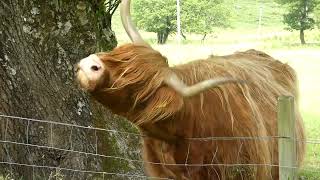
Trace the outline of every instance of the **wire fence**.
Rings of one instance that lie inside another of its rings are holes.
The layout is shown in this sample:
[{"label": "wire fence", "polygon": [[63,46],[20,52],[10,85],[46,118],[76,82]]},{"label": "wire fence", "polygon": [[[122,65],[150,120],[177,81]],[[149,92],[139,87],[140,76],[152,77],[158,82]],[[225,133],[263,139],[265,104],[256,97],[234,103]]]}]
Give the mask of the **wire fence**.
[{"label": "wire fence", "polygon": [[[4,139],[0,140],[0,144],[14,145],[18,145],[26,147],[30,147],[48,150],[52,150],[59,151],[67,153],[76,153],[81,155],[98,157],[124,161],[135,163],[156,165],[171,166],[196,167],[218,166],[231,167],[252,166],[256,167],[260,166],[275,167],[280,167],[292,169],[296,169],[299,167],[280,166],[277,164],[233,164],[218,164],[214,163],[206,164],[190,164],[186,163],[180,164],[175,164],[155,162],[144,161],[140,159],[131,159],[118,156],[112,156],[100,154],[98,152],[98,142],[97,131],[100,131],[108,133],[115,133],[127,135],[136,137],[145,138],[150,138],[147,136],[136,133],[113,130],[100,128],[83,126],[79,125],[52,121],[29,118],[6,115],[0,113],[1,124],[5,123],[4,135]],[[56,147],[52,144],[48,145],[41,145],[33,144],[28,142],[29,137],[30,123],[33,122],[45,123],[50,125],[50,133],[49,138],[52,139],[54,135],[52,125],[58,125],[75,128],[86,129],[95,131],[95,152],[87,152],[63,148]],[[65,171],[86,173],[102,175],[103,179],[108,175],[112,175],[122,177],[127,177],[149,179],[170,179],[168,178],[153,177],[142,175],[128,174],[120,173],[108,172],[85,170],[67,168],[42,165],[28,164],[21,163],[17,162],[12,162],[9,157],[9,161],[0,161],[0,165],[15,166],[20,166],[29,167],[33,169],[33,173],[35,168],[43,168],[57,170],[61,170]],[[9,121],[20,120],[27,122],[26,132],[26,136],[27,142],[20,142],[8,140],[7,136]],[[266,136],[264,137],[216,137],[194,138],[187,138],[184,140],[193,141],[223,141],[246,140],[275,140],[281,138],[286,139],[291,137],[275,136]],[[312,145],[320,145],[320,139],[309,139],[304,142]],[[306,171],[320,173],[320,168],[316,167],[311,169],[302,168],[301,170]],[[294,139],[298,142],[300,142],[304,140],[298,139]]]}]

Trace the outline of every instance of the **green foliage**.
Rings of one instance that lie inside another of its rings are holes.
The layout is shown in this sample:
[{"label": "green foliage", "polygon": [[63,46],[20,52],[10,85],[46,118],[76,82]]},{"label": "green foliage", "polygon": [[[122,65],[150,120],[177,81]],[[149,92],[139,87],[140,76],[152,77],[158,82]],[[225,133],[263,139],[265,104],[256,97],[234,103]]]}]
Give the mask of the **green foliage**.
[{"label": "green foliage", "polygon": [[314,15],[316,23],[316,24],[318,27],[319,29],[320,27],[320,2],[319,0],[314,10]]},{"label": "green foliage", "polygon": [[232,13],[230,17],[232,27],[238,29],[253,29],[258,28],[260,9],[261,7],[262,13],[262,19],[261,23],[262,27],[282,27],[283,25],[282,21],[282,17],[285,11],[285,8],[274,1],[266,0],[262,1],[252,0],[225,0],[229,8],[232,8]]},{"label": "green foliage", "polygon": [[[154,32],[158,34],[158,41],[160,37],[161,36],[165,36],[167,37],[171,32],[175,30],[176,26],[176,4],[174,0],[137,0],[133,2],[134,12],[133,14],[138,26],[149,32]],[[163,42],[158,42],[161,43]]]},{"label": "green foliage", "polygon": [[162,31],[168,28],[170,29],[170,30],[175,28],[176,20],[176,12],[175,1],[171,0],[135,0],[137,1],[133,1],[134,12],[133,14],[138,26],[142,27],[145,30],[151,32],[157,32]]},{"label": "green foliage", "polygon": [[182,12],[182,26],[184,30],[191,33],[204,34],[204,35],[213,32],[215,27],[226,27],[230,25],[228,17],[229,17],[231,12],[226,5],[222,0],[214,0],[210,1],[206,0],[183,0],[182,3],[182,9],[184,9]]},{"label": "green foliage", "polygon": [[304,31],[309,29],[313,29],[315,22],[314,17],[313,19],[312,14],[316,5],[318,0],[278,0],[278,2],[283,4],[287,4],[289,12],[288,13],[284,15],[284,23],[288,25],[288,29],[291,30],[299,30],[300,32],[300,36],[301,44],[305,44],[304,33]]},{"label": "green foliage", "polygon": [[[223,27],[228,25],[228,17],[230,13],[224,4],[222,0],[214,0],[210,1],[204,0],[182,0],[181,3],[181,14],[182,26],[183,30],[188,32],[201,34],[205,34],[213,32],[214,27]],[[138,26],[143,29],[150,32],[154,32],[158,34],[158,38],[158,43],[163,43],[159,38],[167,38],[170,33],[175,32],[176,28],[176,0],[135,0],[134,3],[134,18],[136,21]]]},{"label": "green foliage", "polygon": [[291,0],[291,2],[289,2],[289,11],[288,13],[284,15],[284,23],[288,25],[289,29],[298,30],[304,30],[311,29],[314,27],[315,21],[310,15],[313,11],[315,6],[315,0],[294,0],[296,1]]}]

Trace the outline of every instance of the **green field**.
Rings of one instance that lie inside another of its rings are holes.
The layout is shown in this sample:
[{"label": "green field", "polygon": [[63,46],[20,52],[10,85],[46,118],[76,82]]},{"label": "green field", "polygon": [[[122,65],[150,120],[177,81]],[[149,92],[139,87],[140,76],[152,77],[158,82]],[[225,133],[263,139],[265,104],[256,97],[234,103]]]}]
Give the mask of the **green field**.
[{"label": "green field", "polygon": [[262,26],[267,27],[283,27],[282,20],[282,15],[285,11],[285,9],[281,6],[273,1],[267,0],[227,0],[226,2],[234,9],[232,18],[231,19],[232,27],[236,28],[251,29],[256,28],[259,21],[260,11],[261,10],[262,19],[261,24]]},{"label": "green field", "polygon": [[[306,132],[308,140],[320,139],[320,43],[320,32],[318,28],[311,31],[305,31],[307,44],[302,47],[299,40],[299,33],[295,31],[291,32],[285,30],[282,21],[282,15],[285,11],[285,8],[273,2],[265,0],[260,4],[258,0],[230,0],[230,8],[235,9],[231,18],[232,28],[224,29],[217,28],[216,32],[210,35],[205,41],[201,41],[201,35],[191,34],[187,34],[187,40],[184,40],[181,45],[176,44],[175,35],[170,36],[167,45],[156,45],[156,34],[142,31],[142,36],[164,55],[168,57],[170,64],[180,64],[194,59],[205,58],[212,54],[217,55],[223,55],[252,48],[264,51],[276,58],[291,65],[296,71],[299,79],[300,97],[299,102],[305,125]],[[320,179],[320,144],[308,144],[304,165],[301,174],[302,179]],[[121,26],[120,19],[117,13],[113,21],[115,31],[120,44],[130,42],[127,36]],[[258,23],[260,7],[263,7],[262,16],[262,25],[260,30],[258,27]]]}]

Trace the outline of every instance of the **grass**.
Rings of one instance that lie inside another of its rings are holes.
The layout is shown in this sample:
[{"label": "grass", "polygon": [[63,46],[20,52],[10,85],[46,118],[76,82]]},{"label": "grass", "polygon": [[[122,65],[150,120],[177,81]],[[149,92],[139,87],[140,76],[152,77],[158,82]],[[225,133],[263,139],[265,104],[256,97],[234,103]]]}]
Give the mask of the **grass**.
[{"label": "grass", "polygon": [[258,28],[257,27],[259,21],[260,11],[261,9],[261,14],[263,18],[262,17],[261,25],[265,27],[279,27],[283,26],[282,21],[282,15],[285,11],[285,7],[281,6],[273,1],[267,0],[230,0],[226,2],[229,4],[233,7],[233,15],[231,18],[231,23],[233,27],[248,29]]}]

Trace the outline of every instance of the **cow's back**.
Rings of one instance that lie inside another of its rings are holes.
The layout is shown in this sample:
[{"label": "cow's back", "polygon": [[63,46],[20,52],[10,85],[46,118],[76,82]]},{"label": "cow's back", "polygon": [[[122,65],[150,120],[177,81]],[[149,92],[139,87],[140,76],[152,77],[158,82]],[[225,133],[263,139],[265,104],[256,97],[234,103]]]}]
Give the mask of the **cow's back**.
[{"label": "cow's back", "polygon": [[[294,72],[291,67],[276,60],[264,53],[252,50],[227,56],[213,56],[205,60],[194,61],[190,63],[174,67],[172,68],[182,80],[190,85],[208,79],[220,77],[233,77],[239,79],[245,80],[246,84],[230,84],[221,86],[207,91],[197,96],[184,100],[184,106],[181,111],[175,117],[176,128],[171,132],[187,138],[199,137],[201,138],[212,137],[252,137],[261,139],[214,140],[212,141],[193,141],[190,143],[182,143],[172,151],[176,163],[185,163],[186,156],[188,156],[188,163],[194,164],[278,164],[277,139],[267,137],[277,136],[277,98],[282,95],[290,95],[297,98],[296,79]],[[219,176],[223,178],[229,177],[230,172],[237,171],[237,172],[254,170],[257,179],[270,179],[270,176],[277,177],[276,167],[273,169],[272,176],[270,172],[271,167],[266,166],[240,167],[214,166],[205,168],[193,168],[194,172],[198,172],[198,174],[215,174],[212,170],[220,172]],[[304,139],[302,120],[298,111],[296,109],[297,125],[297,138]],[[299,163],[304,153],[304,145],[299,143]],[[244,177],[250,178],[250,174]],[[235,180],[239,175],[235,175]],[[239,176],[243,177],[242,173]]]}]

